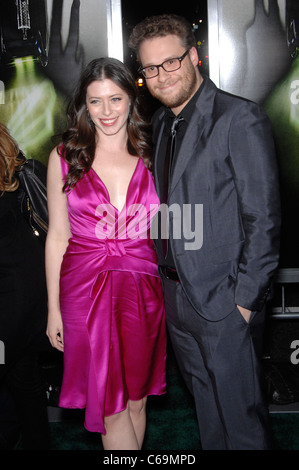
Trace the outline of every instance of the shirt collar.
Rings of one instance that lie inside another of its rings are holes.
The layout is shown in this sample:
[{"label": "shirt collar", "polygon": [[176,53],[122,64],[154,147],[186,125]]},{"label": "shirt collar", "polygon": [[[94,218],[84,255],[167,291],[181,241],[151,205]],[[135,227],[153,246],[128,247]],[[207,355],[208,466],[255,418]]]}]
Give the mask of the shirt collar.
[{"label": "shirt collar", "polygon": [[[192,116],[195,106],[197,100],[203,88],[206,81],[205,79],[204,79],[197,91],[195,93],[190,100],[183,109],[179,115],[180,116],[182,116],[187,123],[189,122]],[[165,115],[168,120],[169,117],[172,121],[176,116],[175,115],[170,108],[169,109],[168,107],[164,109],[166,110]]]}]

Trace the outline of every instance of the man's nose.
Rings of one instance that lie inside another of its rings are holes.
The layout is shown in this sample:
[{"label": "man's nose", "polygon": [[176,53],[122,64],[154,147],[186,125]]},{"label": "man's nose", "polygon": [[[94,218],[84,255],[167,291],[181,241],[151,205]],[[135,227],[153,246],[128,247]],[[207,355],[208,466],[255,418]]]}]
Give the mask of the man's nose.
[{"label": "man's nose", "polygon": [[163,81],[165,81],[168,77],[169,76],[169,72],[165,71],[161,65],[159,68],[158,80]]}]

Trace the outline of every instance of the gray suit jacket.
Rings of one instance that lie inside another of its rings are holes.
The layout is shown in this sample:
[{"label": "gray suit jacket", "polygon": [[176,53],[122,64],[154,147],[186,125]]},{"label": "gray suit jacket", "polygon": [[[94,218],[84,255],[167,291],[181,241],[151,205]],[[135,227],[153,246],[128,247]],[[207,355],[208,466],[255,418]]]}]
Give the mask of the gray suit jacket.
[{"label": "gray suit jacket", "polygon": [[[264,112],[254,103],[221,91],[206,76],[206,83],[198,98],[194,112],[184,137],[173,172],[168,205],[170,242],[180,280],[188,298],[198,313],[210,320],[218,320],[230,314],[237,304],[249,309],[258,311],[262,309],[270,291],[271,279],[279,261],[280,204],[278,176],[276,158],[270,123]],[[157,173],[156,161],[164,125],[165,108],[160,108],[153,117],[154,164],[154,174],[158,191],[161,175]],[[188,214],[190,207],[193,220],[194,244],[190,239],[187,226],[190,221]]]}]

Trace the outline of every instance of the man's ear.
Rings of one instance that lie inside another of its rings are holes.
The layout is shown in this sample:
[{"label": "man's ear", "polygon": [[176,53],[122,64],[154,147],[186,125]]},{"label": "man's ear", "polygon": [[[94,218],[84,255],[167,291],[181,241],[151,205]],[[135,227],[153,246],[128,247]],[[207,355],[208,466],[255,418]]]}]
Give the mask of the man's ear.
[{"label": "man's ear", "polygon": [[195,67],[196,66],[197,66],[199,62],[199,59],[197,50],[194,46],[190,49],[189,53],[191,61]]}]

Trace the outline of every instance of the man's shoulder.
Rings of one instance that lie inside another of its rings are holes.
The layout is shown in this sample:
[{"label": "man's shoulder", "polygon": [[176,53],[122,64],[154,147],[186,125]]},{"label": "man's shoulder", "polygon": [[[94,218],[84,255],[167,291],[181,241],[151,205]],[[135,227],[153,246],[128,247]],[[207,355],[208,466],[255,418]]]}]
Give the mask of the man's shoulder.
[{"label": "man's shoulder", "polygon": [[155,111],[152,117],[152,137],[153,141],[155,141],[159,132],[159,130],[161,127],[165,115],[166,109],[164,106],[161,106]]},{"label": "man's shoulder", "polygon": [[244,96],[238,95],[222,89],[217,87],[216,88],[216,94],[215,92],[217,102],[227,106],[232,109],[237,108],[250,109],[261,108],[259,104],[255,102]]}]

